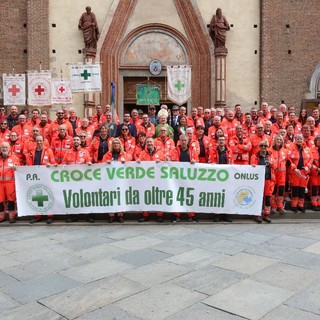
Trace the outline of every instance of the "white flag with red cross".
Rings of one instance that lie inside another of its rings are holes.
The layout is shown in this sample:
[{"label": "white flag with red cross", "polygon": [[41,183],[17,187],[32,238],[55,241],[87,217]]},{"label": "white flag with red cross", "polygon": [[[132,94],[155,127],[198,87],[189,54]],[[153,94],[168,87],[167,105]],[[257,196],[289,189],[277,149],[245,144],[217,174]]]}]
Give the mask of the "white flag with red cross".
[{"label": "white flag with red cross", "polygon": [[3,93],[4,105],[25,105],[26,103],[26,92],[25,88],[26,84],[25,74],[3,74]]},{"label": "white flag with red cross", "polygon": [[167,86],[168,98],[176,104],[181,105],[186,102],[191,96],[191,67],[186,65],[179,66],[167,66],[167,81],[168,85]]},{"label": "white flag with red cross", "polygon": [[70,81],[64,80],[52,80],[51,84],[52,92],[52,104],[63,104],[72,103],[72,95]]},{"label": "white flag with red cross", "polygon": [[28,104],[34,106],[42,106],[51,105],[51,70],[44,70],[39,72],[37,71],[28,71]]},{"label": "white flag with red cross", "polygon": [[100,68],[100,64],[74,64],[70,66],[70,76],[71,86],[72,92],[78,92],[82,93],[89,92],[101,92],[101,81]]}]

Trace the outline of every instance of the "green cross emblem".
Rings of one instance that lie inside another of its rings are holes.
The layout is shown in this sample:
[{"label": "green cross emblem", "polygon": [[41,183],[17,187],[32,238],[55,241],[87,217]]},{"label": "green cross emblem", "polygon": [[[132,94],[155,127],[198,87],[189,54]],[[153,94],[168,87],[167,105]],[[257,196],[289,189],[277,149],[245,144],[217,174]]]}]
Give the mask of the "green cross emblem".
[{"label": "green cross emblem", "polygon": [[90,74],[87,70],[83,70],[85,71],[79,75],[85,79],[83,80],[89,80],[87,79],[91,76],[91,72]]},{"label": "green cross emblem", "polygon": [[184,83],[182,83],[179,79],[178,81],[175,85],[175,86],[178,90],[179,91],[183,88],[185,87]]},{"label": "green cross emblem", "polygon": [[43,195],[43,191],[41,190],[36,190],[36,195],[32,196],[32,201],[34,201],[38,203],[36,204],[40,207],[43,207],[44,205],[44,201],[48,201],[49,199],[48,195]]}]

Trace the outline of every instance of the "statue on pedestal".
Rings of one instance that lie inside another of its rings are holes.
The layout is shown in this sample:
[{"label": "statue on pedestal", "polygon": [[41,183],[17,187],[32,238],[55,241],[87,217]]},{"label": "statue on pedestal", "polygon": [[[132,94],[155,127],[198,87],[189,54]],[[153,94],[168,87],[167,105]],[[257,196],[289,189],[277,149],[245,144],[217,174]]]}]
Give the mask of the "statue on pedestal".
[{"label": "statue on pedestal", "polygon": [[92,7],[88,6],[86,8],[86,12],[83,13],[80,18],[78,26],[79,30],[82,30],[84,39],[85,46],[84,53],[87,55],[91,56],[95,56],[96,51],[97,47],[97,42],[99,38],[99,31],[97,21],[94,13],[90,11]]},{"label": "statue on pedestal", "polygon": [[225,46],[226,40],[226,34],[230,29],[229,23],[228,22],[226,18],[222,15],[222,11],[219,7],[216,11],[216,13],[212,18],[209,27],[209,33],[214,43],[215,48],[215,52],[227,52],[227,50]]}]

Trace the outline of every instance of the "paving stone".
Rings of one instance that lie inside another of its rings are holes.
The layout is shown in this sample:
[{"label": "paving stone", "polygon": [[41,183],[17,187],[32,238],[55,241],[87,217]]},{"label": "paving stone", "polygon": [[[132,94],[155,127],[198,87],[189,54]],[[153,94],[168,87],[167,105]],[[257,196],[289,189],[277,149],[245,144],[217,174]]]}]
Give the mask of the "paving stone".
[{"label": "paving stone", "polygon": [[297,309],[284,305],[282,305],[277,308],[273,310],[268,314],[262,318],[260,319],[263,320],[289,320],[287,319],[294,320],[320,320],[320,316],[312,313]]},{"label": "paving stone", "polygon": [[293,265],[300,267],[311,269],[318,271],[320,271],[320,255],[307,252],[306,252],[299,250],[292,255],[288,254],[281,260],[285,263]]},{"label": "paving stone", "polygon": [[176,224],[171,225],[167,226],[165,230],[161,229],[161,231],[158,230],[158,231],[152,234],[153,237],[159,239],[167,241],[170,240],[179,240],[182,236],[186,236],[194,233],[195,232],[193,228],[189,228],[188,226]]},{"label": "paving stone", "polygon": [[193,320],[197,319],[206,320],[243,320],[243,318],[235,315],[230,314],[221,310],[216,309],[210,306],[206,305],[202,303],[198,303],[168,318],[168,320]]},{"label": "paving stone", "polygon": [[291,296],[293,292],[254,281],[246,279],[231,286],[208,298],[202,301],[204,303],[239,316],[254,320],[259,319],[275,308],[280,305]]},{"label": "paving stone", "polygon": [[19,319],[28,320],[65,320],[65,318],[60,315],[57,314],[51,310],[35,302],[34,303],[23,305],[14,309],[8,310],[1,313],[1,320],[21,320]]},{"label": "paving stone", "polygon": [[114,240],[109,238],[95,235],[95,237],[89,237],[84,239],[86,240],[82,241],[79,241],[79,239],[74,240],[63,243],[63,246],[72,250],[76,250],[77,251],[89,248],[91,248],[98,245],[106,245],[110,243],[114,242]]},{"label": "paving stone", "polygon": [[191,234],[189,234],[178,238],[182,241],[198,244],[205,245],[205,246],[220,240],[223,238],[221,236],[204,232],[195,232]]},{"label": "paving stone", "polygon": [[82,316],[76,319],[79,320],[106,320],[110,319],[115,320],[143,320],[142,318],[138,317],[133,314],[122,309],[119,306],[115,305],[110,305],[105,307],[104,307],[95,311],[91,312],[86,315]]},{"label": "paving stone", "polygon": [[2,247],[0,247],[0,256],[10,254],[12,251],[6,249]]},{"label": "paving stone", "polygon": [[51,257],[51,259],[39,260],[33,261],[25,264],[21,264],[18,266],[7,268],[2,271],[21,281],[25,281],[36,277],[40,277],[52,273],[54,273],[60,270],[64,270],[76,266],[82,265],[86,262],[79,258],[68,254],[60,255],[57,254]]},{"label": "paving stone", "polygon": [[141,227],[133,226],[120,226],[123,228],[113,228],[111,229],[105,233],[106,237],[107,237],[114,240],[123,240],[136,237],[143,235],[145,235],[149,233],[149,227],[151,226],[148,226],[147,231],[144,225],[142,230]]},{"label": "paving stone", "polygon": [[270,266],[251,276],[250,279],[262,282],[285,289],[291,291],[299,291],[303,289],[312,283],[320,278],[320,272],[314,271],[304,268],[300,268],[295,266],[279,263],[280,264]]},{"label": "paving stone", "polygon": [[40,303],[69,319],[74,319],[81,316],[106,306],[114,302],[142,291],[147,288],[138,283],[128,279],[125,279],[116,275],[87,285],[81,286],[40,300]]},{"label": "paving stone", "polygon": [[0,272],[0,288],[5,286],[17,283],[18,281],[9,275],[1,271]]},{"label": "paving stone", "polygon": [[197,291],[208,295],[212,295],[231,285],[240,281],[247,277],[247,275],[233,271],[228,270],[219,268],[212,266],[207,267],[200,270],[193,271],[179,277],[177,277],[170,282],[185,288]]},{"label": "paving stone", "polygon": [[300,251],[296,249],[283,247],[270,244],[266,243],[262,243],[264,244],[247,249],[246,252],[251,254],[261,256],[268,257],[281,260],[285,260],[288,255],[294,255]]},{"label": "paving stone", "polygon": [[37,238],[25,239],[22,241],[17,241],[19,240],[14,241],[2,242],[2,244],[1,244],[4,248],[8,250],[17,252],[21,251],[25,251],[31,248],[39,246],[40,243],[42,247],[43,246],[57,244],[59,243],[56,240],[50,239],[47,237],[39,237]]},{"label": "paving stone", "polygon": [[302,249],[316,242],[314,239],[311,239],[295,236],[284,235],[284,236],[277,237],[276,239],[269,240],[268,243],[289,248],[295,248]]},{"label": "paving stone", "polygon": [[117,303],[121,308],[145,319],[155,320],[166,319],[170,316],[180,311],[205,298],[206,296],[202,294],[170,284],[163,284],[122,300]]},{"label": "paving stone", "polygon": [[320,254],[320,241],[317,242],[305,248],[304,249],[305,253],[306,252],[317,254]]},{"label": "paving stone", "polygon": [[209,265],[226,257],[227,256],[220,253],[208,250],[205,250],[197,248],[169,258],[166,261],[181,265],[183,265],[190,268],[195,268],[197,269],[205,267]]},{"label": "paving stone", "polygon": [[143,284],[148,287],[167,282],[175,278],[190,272],[188,268],[164,261],[158,261],[156,262],[142,266],[142,267],[129,270],[124,273],[125,277]]},{"label": "paving stone", "polygon": [[318,282],[317,282],[313,285],[312,285],[296,294],[285,303],[287,305],[298,309],[303,310],[314,313],[320,315],[320,305],[319,301],[320,293],[320,283]]},{"label": "paving stone", "polygon": [[122,272],[127,270],[133,268],[133,266],[123,262],[114,260],[110,258],[92,262],[91,262],[81,266],[70,268],[64,271],[60,273],[72,279],[74,279],[83,283],[88,283]]},{"label": "paving stone", "polygon": [[120,241],[118,241],[114,242],[110,245],[129,250],[137,250],[147,248],[163,242],[165,241],[145,236],[138,236],[136,237],[132,237],[132,238]]},{"label": "paving stone", "polygon": [[253,246],[249,245],[251,244],[242,243],[227,239],[223,239],[217,241],[213,243],[211,243],[206,246],[208,250],[210,250],[223,253],[229,255],[234,255],[244,251]]},{"label": "paving stone", "polygon": [[240,234],[238,234],[236,235],[231,238],[232,241],[235,241],[249,244],[254,245],[258,245],[263,243],[274,238],[273,236],[264,235],[252,232],[244,232]]},{"label": "paving stone", "polygon": [[51,274],[46,276],[18,283],[4,287],[1,290],[12,297],[17,301],[23,304],[30,303],[32,302],[69,289],[80,285],[80,283],[76,281],[63,276],[58,274]]},{"label": "paving stone", "polygon": [[182,253],[199,247],[200,245],[195,243],[191,243],[179,240],[172,240],[170,241],[164,242],[151,247],[149,248],[151,249],[170,254],[174,255]]},{"label": "paving stone", "polygon": [[18,266],[22,263],[18,261],[13,258],[9,255],[2,255],[0,259],[0,269],[4,269],[13,267]]},{"label": "paving stone", "polygon": [[171,256],[171,255],[153,250],[149,249],[141,249],[143,250],[130,251],[132,252],[125,253],[113,258],[116,260],[122,261],[129,264],[136,266],[141,266],[165,259]]},{"label": "paving stone", "polygon": [[[0,291],[0,312],[2,312],[2,311],[14,308],[20,305],[20,304],[13,299],[9,296]],[[3,318],[0,315],[1,319]]]},{"label": "paving stone", "polygon": [[221,260],[214,262],[213,265],[223,268],[236,271],[242,273],[246,274],[251,275],[269,266],[276,264],[278,261],[274,259],[262,257],[257,257],[257,256],[245,253],[239,253],[237,255],[225,258]]},{"label": "paving stone", "polygon": [[257,226],[255,225],[253,226],[249,224],[245,224],[241,225],[242,224],[221,224],[217,223],[217,224],[202,225],[201,224],[200,229],[205,232],[214,234],[227,237],[232,237],[236,235],[240,234],[249,230],[251,230]]}]

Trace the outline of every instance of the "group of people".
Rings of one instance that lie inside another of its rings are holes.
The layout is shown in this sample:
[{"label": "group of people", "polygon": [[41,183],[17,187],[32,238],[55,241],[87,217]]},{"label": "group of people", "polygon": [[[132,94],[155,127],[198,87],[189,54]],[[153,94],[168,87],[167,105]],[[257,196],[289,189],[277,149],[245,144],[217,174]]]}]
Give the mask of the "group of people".
[{"label": "group of people", "polygon": [[[200,106],[191,108],[191,114],[187,115],[186,107],[175,105],[170,109],[164,104],[157,113],[156,106],[149,106],[147,114],[135,109],[124,113],[122,122],[113,114],[110,106],[96,106],[94,114],[85,118],[77,116],[75,108],[57,110],[56,119],[50,120],[47,112],[33,109],[30,118],[27,110],[22,110],[19,114],[17,106],[11,106],[8,114],[0,106],[0,167],[0,222],[5,221],[6,211],[9,211],[9,222],[14,224],[16,217],[16,202],[14,182],[14,168],[20,165],[56,165],[104,163],[134,161],[176,161],[194,163],[230,164],[260,166],[266,166],[263,208],[260,216],[255,217],[257,222],[271,222],[270,214],[277,211],[282,214],[286,212],[284,207],[285,201],[291,200],[291,210],[305,212],[304,202],[307,189],[311,198],[312,210],[320,211],[320,181],[319,177],[320,131],[320,122],[319,107],[313,109],[310,117],[304,109],[298,115],[294,108],[281,104],[278,108],[269,106],[263,101],[260,110],[253,108],[245,114],[238,103],[234,108],[204,108]],[[118,220],[121,224],[124,220],[123,212],[108,214],[109,223]],[[215,214],[214,221],[225,220],[232,223],[231,216]],[[188,221],[198,222],[195,212],[188,212]],[[149,220],[149,212],[144,211],[138,222],[143,222]],[[179,222],[180,213],[172,213],[171,222]],[[163,222],[163,212],[156,212],[156,222]],[[35,223],[41,220],[42,216],[37,214],[30,222]],[[77,219],[76,215],[68,216],[67,222],[71,222]],[[86,215],[89,222],[95,222],[93,215]],[[47,221],[50,225],[53,221],[53,216],[49,215]]]}]

